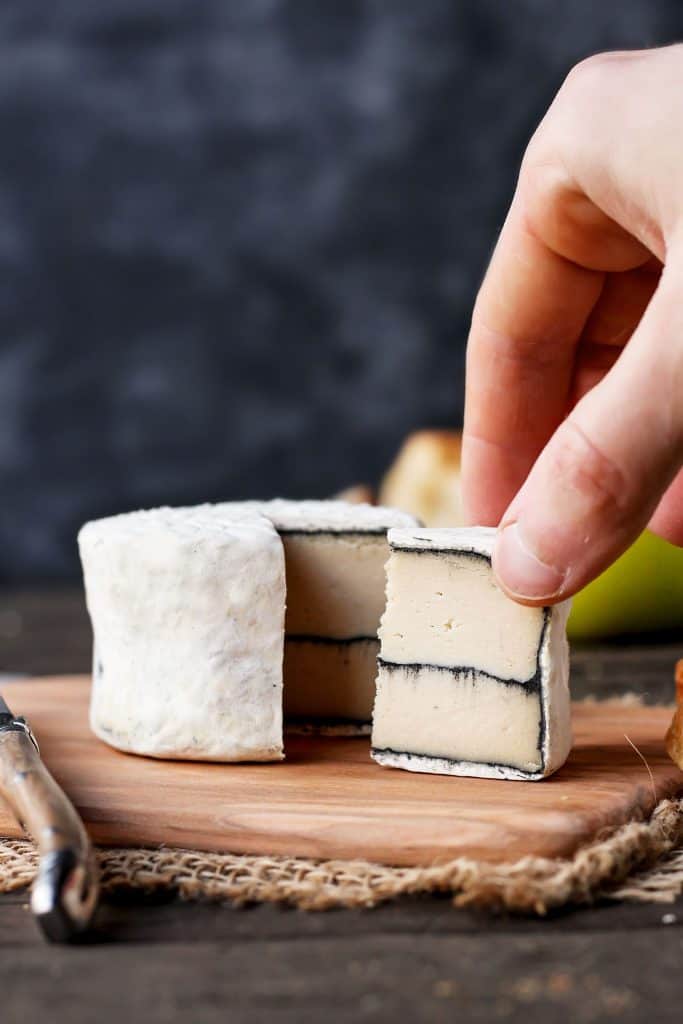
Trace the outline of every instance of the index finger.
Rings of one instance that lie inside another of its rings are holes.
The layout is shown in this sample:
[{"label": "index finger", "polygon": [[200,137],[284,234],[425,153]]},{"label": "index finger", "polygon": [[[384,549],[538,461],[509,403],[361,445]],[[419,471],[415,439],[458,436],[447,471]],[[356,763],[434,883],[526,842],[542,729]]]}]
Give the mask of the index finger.
[{"label": "index finger", "polygon": [[600,294],[605,273],[583,267],[550,248],[529,225],[516,196],[476,301],[468,343],[462,465],[465,514],[470,523],[497,526],[503,513],[526,478],[533,463],[565,415],[571,386],[575,349],[589,315]]}]

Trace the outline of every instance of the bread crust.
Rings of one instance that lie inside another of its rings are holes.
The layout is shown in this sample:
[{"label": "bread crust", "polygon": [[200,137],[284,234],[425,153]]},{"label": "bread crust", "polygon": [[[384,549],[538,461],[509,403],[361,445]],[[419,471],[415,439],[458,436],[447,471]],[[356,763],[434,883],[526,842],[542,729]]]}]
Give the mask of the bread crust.
[{"label": "bread crust", "polygon": [[669,755],[678,766],[683,770],[683,658],[677,662],[675,672],[676,693],[677,707],[666,735],[666,748]]},{"label": "bread crust", "polygon": [[380,499],[390,506],[408,511],[427,526],[463,526],[463,518],[460,485],[461,438],[460,432],[444,430],[422,430],[410,435],[405,441],[398,455],[386,474],[380,488]]}]

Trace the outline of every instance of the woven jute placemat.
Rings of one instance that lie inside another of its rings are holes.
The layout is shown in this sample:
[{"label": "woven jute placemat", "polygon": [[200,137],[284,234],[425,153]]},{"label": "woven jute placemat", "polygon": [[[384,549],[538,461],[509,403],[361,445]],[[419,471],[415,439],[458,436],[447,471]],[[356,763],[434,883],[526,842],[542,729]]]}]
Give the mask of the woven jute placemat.
[{"label": "woven jute placemat", "polygon": [[[494,864],[461,857],[438,866],[417,868],[392,867],[365,861],[318,861],[309,859],[206,853],[192,850],[108,848],[97,851],[105,894],[123,890],[174,890],[182,899],[224,901],[239,904],[255,902],[280,902],[308,910],[340,908],[369,908],[400,897],[440,892],[451,897],[456,905],[540,914],[570,904],[585,904],[604,898],[667,902],[683,890],[683,833],[683,799],[661,801],[648,821],[631,822],[592,842],[567,860],[526,857],[513,863]],[[10,892],[31,885],[38,863],[35,847],[27,840],[0,840],[0,892]]]}]

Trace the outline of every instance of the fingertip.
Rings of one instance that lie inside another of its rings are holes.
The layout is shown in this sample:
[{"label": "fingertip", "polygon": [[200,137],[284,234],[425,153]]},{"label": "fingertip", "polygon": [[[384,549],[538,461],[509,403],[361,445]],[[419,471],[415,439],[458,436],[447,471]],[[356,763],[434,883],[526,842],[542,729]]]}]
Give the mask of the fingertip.
[{"label": "fingertip", "polygon": [[501,587],[507,595],[520,603],[536,606],[554,603],[566,597],[563,591],[567,576],[566,572],[543,561],[528,542],[519,523],[515,521],[505,525],[498,533],[492,561],[494,573]]}]

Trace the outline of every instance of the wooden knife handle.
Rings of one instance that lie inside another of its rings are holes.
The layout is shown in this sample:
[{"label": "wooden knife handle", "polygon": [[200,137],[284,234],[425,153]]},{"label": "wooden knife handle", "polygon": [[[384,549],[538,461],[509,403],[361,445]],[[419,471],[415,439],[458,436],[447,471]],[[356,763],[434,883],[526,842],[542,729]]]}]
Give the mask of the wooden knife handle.
[{"label": "wooden knife handle", "polygon": [[97,869],[90,841],[79,816],[70,801],[42,762],[37,746],[27,726],[19,719],[15,727],[0,730],[0,793],[9,804],[23,828],[30,833],[37,844],[40,856],[38,873],[33,885],[31,900],[32,909],[47,938],[55,942],[67,942],[86,929],[90,922],[97,902],[98,890]]}]

